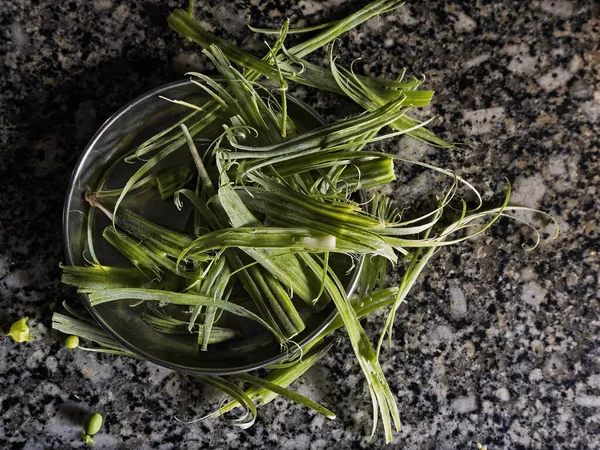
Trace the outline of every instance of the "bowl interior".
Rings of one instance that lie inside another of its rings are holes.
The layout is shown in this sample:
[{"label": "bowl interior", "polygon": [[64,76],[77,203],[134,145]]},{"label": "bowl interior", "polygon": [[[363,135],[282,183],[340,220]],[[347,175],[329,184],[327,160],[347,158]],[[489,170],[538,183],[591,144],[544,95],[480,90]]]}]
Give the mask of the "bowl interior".
[{"label": "bowl interior", "polygon": [[[63,221],[67,264],[85,265],[87,248],[87,219],[89,206],[84,199],[85,192],[94,189],[108,166],[145,140],[189,114],[188,108],[165,101],[160,96],[201,104],[207,97],[188,80],[167,85],[150,92],[128,104],[105,123],[89,143],[75,168],[66,198]],[[132,301],[118,301],[91,307],[86,295],[82,295],[83,302],[94,317],[110,334],[135,353],[158,364],[177,370],[200,373],[225,374],[252,370],[277,362],[286,356],[274,338],[265,330],[249,322],[242,325],[251,331],[244,338],[210,345],[208,351],[200,351],[196,335],[169,335],[157,331],[142,320],[141,316],[148,306],[132,307]],[[132,200],[126,197],[123,205],[135,210],[151,220],[176,229],[184,229],[192,210],[188,201],[180,212],[171,201],[163,201],[157,193],[149,192]],[[130,266],[129,262],[102,238],[102,230],[109,225],[108,218],[95,213],[92,238],[97,256],[103,265]],[[310,314],[299,305],[300,311],[306,318],[306,329],[293,340],[301,346],[306,345],[335,317],[334,305],[330,304],[318,314]],[[301,131],[321,126],[323,121],[318,114],[299,101],[292,98],[288,100],[288,113]],[[120,188],[140,165],[119,163],[109,179],[107,188]],[[358,270],[346,275],[351,261],[342,258],[338,262],[338,273],[342,275],[350,292],[355,287]],[[181,159],[191,158],[186,151],[164,160],[162,166],[181,163]],[[242,299],[242,305],[252,309],[252,301]],[[237,320],[230,316],[224,320]]]}]

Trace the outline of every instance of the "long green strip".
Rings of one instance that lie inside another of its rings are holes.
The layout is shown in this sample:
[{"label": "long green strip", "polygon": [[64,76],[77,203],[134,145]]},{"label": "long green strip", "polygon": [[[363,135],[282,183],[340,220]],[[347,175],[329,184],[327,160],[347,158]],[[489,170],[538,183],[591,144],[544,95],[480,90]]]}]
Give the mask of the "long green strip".
[{"label": "long green strip", "polygon": [[[293,365],[283,368],[278,368],[268,373],[263,379],[282,387],[285,388],[299,378],[318,362],[324,355],[328,353],[334,343],[333,339],[326,342],[321,340],[302,356],[302,358]],[[270,390],[256,386],[251,386],[245,392],[248,397],[259,402],[262,406],[269,403],[279,396],[278,394]],[[219,414],[224,414],[238,406],[238,402],[233,401],[225,405],[218,410]]]},{"label": "long green strip", "polygon": [[201,305],[206,307],[211,306],[227,311],[238,316],[250,319],[258,323],[278,337],[278,333],[271,326],[260,317],[243,307],[233,303],[220,300],[198,294],[187,294],[147,289],[132,289],[109,289],[102,291],[93,292],[89,294],[90,305],[94,306],[108,302],[120,300],[137,300],[189,306]]},{"label": "long green strip", "polygon": [[[149,160],[133,175],[129,178],[116,202],[112,213],[117,211],[121,203],[131,188],[151,170],[159,164],[163,159],[177,151],[185,142],[185,138],[180,138],[175,140],[165,148],[161,150]],[[196,134],[210,125],[217,117],[218,109],[216,106],[216,102],[211,104],[210,101],[206,109],[202,115],[200,120],[193,126],[193,133]]]},{"label": "long green strip", "polygon": [[[226,249],[225,255],[232,269],[238,273],[238,277],[258,308],[260,315],[277,330],[276,336],[280,337],[282,343],[301,332],[305,327],[304,323],[292,302],[291,298],[280,285],[279,281],[262,267],[253,267],[240,271],[245,265],[236,249]],[[207,216],[211,225],[216,229],[220,229],[223,223],[229,223],[230,218],[220,202],[215,201],[211,204],[215,214],[211,211]],[[237,205],[231,202],[227,202],[227,192],[223,193],[223,189],[227,190],[231,187],[227,184],[219,187],[219,197],[225,199],[230,208],[230,213],[236,210]],[[196,196],[189,192],[182,192],[191,199],[194,205],[202,209],[207,209],[200,199]]]},{"label": "long green strip", "polygon": [[258,387],[264,388],[273,392],[283,397],[290,399],[296,403],[301,404],[310,408],[329,419],[335,419],[336,415],[331,411],[308,398],[297,393],[282,387],[275,383],[247,374],[236,374],[235,377]]},{"label": "long green strip", "polygon": [[404,4],[404,0],[378,0],[369,4],[336,23],[331,27],[302,43],[293,47],[288,51],[298,57],[303,58],[314,51],[325,46],[336,39],[342,34],[372,18],[384,13],[390,12]]},{"label": "long green strip", "polygon": [[[242,260],[240,253],[237,249],[231,248],[224,251],[232,270],[236,272],[237,276],[257,307],[259,313],[277,332],[277,336],[281,337],[281,343],[302,331],[305,326],[293,304],[290,297],[284,290],[277,286],[279,282],[271,274],[261,267],[250,267],[243,269],[246,265]],[[221,222],[226,223],[230,220],[218,202],[211,203],[216,212],[211,211],[201,199],[191,191],[183,190],[180,192],[187,196],[193,203],[207,218],[210,225],[216,230],[221,229]]]},{"label": "long green strip", "polygon": [[[244,408],[245,414],[240,417],[232,419],[226,419],[229,423],[242,429],[248,428],[254,424],[257,414],[256,408],[251,399],[247,396],[245,392],[236,385],[221,377],[216,376],[194,375],[194,377],[219,389],[229,395],[240,405]],[[209,418],[221,415],[219,410],[208,415],[185,423],[193,423],[205,420]]]},{"label": "long green strip", "polygon": [[[297,28],[291,28],[288,30],[288,34],[298,34],[311,32],[329,28],[339,23],[341,21],[337,20],[313,26]],[[252,31],[256,33],[267,34],[279,34],[281,30],[275,29],[268,29],[251,26],[250,24],[247,24],[248,28]]]},{"label": "long green strip", "polygon": [[[116,249],[126,257],[134,265],[151,279],[157,278],[161,281],[163,269],[165,269],[176,275],[189,279],[196,280],[202,271],[202,266],[198,264],[193,270],[187,270],[179,265],[164,252],[154,247],[149,242],[147,245],[134,239],[120,229],[118,233],[113,227],[106,227],[103,233],[103,237]],[[210,257],[198,257],[195,261],[207,261]]]},{"label": "long green strip", "polygon": [[[231,269],[225,257],[222,255],[214,266],[214,270],[217,274],[214,282],[210,289],[204,291],[204,282],[201,286],[200,293],[211,296],[216,299],[225,299],[225,293],[230,280]],[[201,341],[201,350],[206,351],[209,342],[212,328],[216,318],[217,308],[213,306],[209,306],[206,310],[206,313]]]},{"label": "long green strip", "polygon": [[278,253],[270,253],[276,258],[291,252],[305,251],[313,253],[333,252],[346,253],[379,253],[380,247],[372,248],[365,245],[350,243],[334,236],[323,233],[310,228],[272,227],[240,227],[231,229],[224,229],[205,234],[196,239],[192,245],[181,254],[180,258],[207,260],[206,252],[232,247],[244,249],[282,249],[287,251]]},{"label": "long green strip", "polygon": [[[372,345],[347,297],[341,284],[334,273],[330,271],[325,283],[325,287],[334,302],[349,338],[357,360],[367,381],[373,404],[373,427],[371,437],[375,432],[380,415],[384,426],[386,442],[392,442],[392,420],[398,432],[400,428],[400,422],[398,409],[393,395],[386,380]],[[306,263],[315,273],[319,273],[322,268],[309,254],[302,257]]]},{"label": "long green strip", "polygon": [[[390,11],[402,5],[401,1],[377,1],[336,23],[325,31],[287,51],[288,57],[301,61],[304,72],[292,70],[284,57],[275,68],[267,62],[258,58],[223,39],[211,34],[205,30],[183,10],[176,10],[168,17],[168,23],[176,32],[193,40],[206,49],[213,45],[218,45],[224,52],[227,58],[255,72],[263,75],[277,82],[281,82],[281,75],[295,82],[339,93],[346,94],[345,90],[341,88],[333,77],[331,73],[302,61],[305,56],[319,48],[326,46],[341,34],[369,19],[382,13]],[[418,122],[411,118],[399,118],[396,126],[401,130],[413,130],[408,133],[442,147],[451,147],[451,145],[438,138],[432,133],[417,126]],[[374,90],[380,95],[402,95],[402,90],[397,94],[390,94],[394,91],[381,89],[384,87],[396,87],[393,82],[365,77],[361,77],[360,81],[365,88]],[[432,95],[430,91],[417,94],[421,97],[408,102],[415,106],[424,106],[428,104]],[[278,69],[279,65],[287,69],[282,72]],[[387,97],[386,101],[396,97]]]},{"label": "long green strip", "polygon": [[[329,52],[330,66],[332,75],[342,90],[357,103],[368,111],[372,111],[386,104],[389,100],[382,91],[376,91],[371,88],[355,75],[344,70],[340,71],[336,65],[332,53],[332,48],[330,47]],[[409,135],[423,141],[442,148],[454,148],[454,145],[447,142],[439,138],[433,133],[422,127],[417,127],[418,121],[406,115],[404,115],[389,125],[394,129],[399,131],[412,130]],[[415,106],[425,106],[429,102],[425,97],[421,98],[414,98],[406,100],[408,105]],[[432,91],[429,92],[433,95]]]},{"label": "long green strip", "polygon": [[84,292],[92,290],[101,290],[111,288],[132,288],[141,286],[147,288],[158,285],[158,283],[149,279],[141,272],[138,269],[130,267],[88,266],[67,266],[60,264],[62,272],[61,282],[70,285],[78,287],[80,291]]},{"label": "long green strip", "polygon": [[[317,300],[317,295],[320,289],[320,279],[304,267],[296,255],[286,254],[275,254],[272,250],[246,248],[242,250],[263,266],[276,278],[289,288],[310,306],[317,310],[323,309],[328,300],[324,295]],[[230,186],[225,178],[220,184],[218,196],[221,205],[224,209],[233,227],[260,226],[260,222],[250,212],[231,185]],[[222,172],[223,177],[226,172]]]},{"label": "long green strip", "polygon": [[[181,334],[183,335],[192,333],[188,330],[189,324],[187,322],[166,316],[158,316],[146,313],[142,313],[142,319],[157,331],[168,334]],[[224,342],[232,339],[239,334],[233,329],[221,327],[212,327],[208,339],[208,344]],[[203,325],[196,324],[192,331],[192,332],[202,336],[203,334]]]}]

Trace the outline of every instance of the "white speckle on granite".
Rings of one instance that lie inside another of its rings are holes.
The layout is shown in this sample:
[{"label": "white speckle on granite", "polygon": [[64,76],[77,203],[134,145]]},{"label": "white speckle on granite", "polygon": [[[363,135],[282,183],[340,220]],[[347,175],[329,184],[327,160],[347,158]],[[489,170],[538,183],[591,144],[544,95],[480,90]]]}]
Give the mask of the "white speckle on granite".
[{"label": "white speckle on granite", "polygon": [[467,396],[461,397],[456,398],[451,401],[451,408],[455,411],[460,414],[464,414],[472,412],[477,409],[477,401],[475,395],[471,395]]},{"label": "white speckle on granite", "polygon": [[543,176],[540,174],[536,174],[528,177],[524,176],[517,178],[514,184],[511,199],[511,204],[530,207],[531,208],[538,208],[541,201],[546,191],[546,188]]},{"label": "white speckle on granite", "polygon": [[246,26],[246,20],[243,15],[243,12],[237,9],[232,9],[230,6],[222,5],[216,9],[216,15],[218,18],[221,26],[226,29],[230,32],[235,32],[238,30],[243,30]]},{"label": "white speckle on granite", "polygon": [[301,0],[298,4],[298,8],[301,9],[304,14],[309,15],[314,14],[322,10],[324,6],[321,1],[313,0]]},{"label": "white speckle on granite", "polygon": [[112,16],[114,20],[120,23],[122,23],[128,18],[130,14],[130,10],[128,6],[124,4],[120,4],[113,13]]},{"label": "white speckle on granite", "polygon": [[575,73],[581,69],[582,69],[584,63],[583,60],[579,54],[575,54],[570,61],[568,65],[568,70],[573,73]]},{"label": "white speckle on granite", "polygon": [[549,171],[552,175],[565,177],[568,174],[565,162],[567,158],[567,155],[553,155],[548,158],[548,167]]},{"label": "white speckle on granite", "polygon": [[571,0],[542,0],[540,4],[541,10],[550,14],[565,18],[569,17],[574,14],[575,8],[575,3]]},{"label": "white speckle on granite", "polygon": [[534,281],[530,281],[523,285],[521,295],[521,300],[530,305],[537,308],[546,300],[547,290]]},{"label": "white speckle on granite", "polygon": [[201,17],[197,18],[197,19],[200,25],[206,30],[212,33],[215,32],[215,27],[214,22],[203,20]]},{"label": "white speckle on granite", "polygon": [[454,336],[452,330],[449,326],[445,325],[438,325],[430,332],[428,336],[430,341],[435,343],[442,342],[449,342],[453,340]]},{"label": "white speckle on granite", "polygon": [[431,151],[431,147],[419,140],[403,137],[395,146],[395,153],[405,158],[418,161],[422,160],[423,156],[427,154]]},{"label": "white speckle on granite", "polygon": [[467,311],[467,304],[464,292],[458,286],[454,286],[449,288],[450,296],[450,300],[451,314],[453,318],[463,318]]},{"label": "white speckle on granite", "polygon": [[498,399],[504,402],[506,402],[510,400],[510,394],[507,388],[506,387],[502,387],[498,389],[497,389],[494,394]]},{"label": "white speckle on granite", "polygon": [[61,388],[57,385],[53,383],[49,382],[45,382],[44,384],[43,382],[43,392],[48,395],[57,396],[62,396],[62,392]]},{"label": "white speckle on granite", "polygon": [[316,415],[313,419],[310,424],[311,431],[315,432],[322,429],[325,419],[322,415]]},{"label": "white speckle on granite", "polygon": [[3,277],[3,281],[7,289],[16,289],[24,282],[26,278],[29,274],[27,272],[20,270],[14,270]]},{"label": "white speckle on granite", "polygon": [[542,341],[536,339],[531,342],[531,347],[535,353],[540,354],[542,354],[544,349],[544,347]]},{"label": "white speckle on granite", "polygon": [[375,188],[370,188],[366,191],[370,192],[372,191],[374,192],[378,192],[384,195],[391,196],[393,195],[393,188],[389,183],[388,185],[373,187]]},{"label": "white speckle on granite", "polygon": [[330,448],[330,446],[326,440],[322,439],[317,439],[312,442],[311,441],[310,450],[324,450]]},{"label": "white speckle on granite", "polygon": [[94,449],[111,449],[122,448],[120,444],[121,440],[117,437],[103,431],[101,431],[95,435],[94,435],[93,439],[95,443],[94,445]]},{"label": "white speckle on granite", "polygon": [[531,371],[529,375],[529,380],[533,382],[536,382],[544,379],[543,374],[541,370],[536,368]]},{"label": "white speckle on granite", "polygon": [[529,427],[522,425],[520,421],[516,420],[511,425],[508,431],[512,442],[516,442],[522,446],[529,447],[531,443],[530,432]]},{"label": "white speckle on granite", "polygon": [[354,424],[363,424],[369,419],[368,415],[365,410],[359,410],[357,411],[352,413],[351,417]]},{"label": "white speckle on granite", "polygon": [[310,439],[308,435],[304,434],[298,434],[300,435],[292,436],[294,435],[284,437],[282,440],[282,448],[289,448],[304,449],[309,448],[310,444]]},{"label": "white speckle on granite", "polygon": [[538,83],[546,92],[551,92],[565,85],[573,76],[571,72],[561,67],[556,67],[545,74],[539,78]]},{"label": "white speckle on granite", "polygon": [[331,383],[331,375],[327,369],[319,366],[311,368],[297,385],[296,390],[303,395],[315,400],[318,403],[325,400],[327,395],[333,387]]},{"label": "white speckle on granite", "polygon": [[468,358],[473,358],[475,354],[476,351],[475,346],[472,341],[466,341],[464,345],[464,347],[466,354]]},{"label": "white speckle on granite", "polygon": [[600,396],[584,395],[580,395],[575,398],[575,402],[577,405],[589,408],[600,408]]},{"label": "white speckle on granite", "polygon": [[12,39],[14,43],[18,48],[22,48],[28,45],[29,40],[27,35],[20,22],[13,22],[10,28]]},{"label": "white speckle on granite", "polygon": [[474,67],[476,67],[484,63],[490,59],[491,55],[490,53],[484,53],[482,54],[477,56],[473,58],[472,58],[464,63],[464,68],[466,69],[470,69]]},{"label": "white speckle on granite", "polygon": [[521,43],[518,45],[508,45],[502,49],[502,53],[503,53],[511,57],[510,61],[507,67],[508,70],[513,73],[519,75],[533,75],[537,69],[537,58],[531,54],[531,47],[525,43]]},{"label": "white speckle on granite", "polygon": [[485,400],[481,402],[481,411],[485,414],[489,414],[493,412],[495,405],[495,404],[488,400]]},{"label": "white speckle on granite", "polygon": [[384,46],[387,48],[393,47],[395,44],[395,40],[392,38],[386,38],[384,42]]},{"label": "white speckle on granite", "polygon": [[365,22],[364,26],[370,31],[375,32],[379,32],[384,26],[386,22],[379,16],[377,16]]},{"label": "white speckle on granite", "polygon": [[419,23],[419,19],[413,15],[410,8],[399,8],[397,14],[395,18],[400,24],[407,25],[415,25]]},{"label": "white speckle on granite", "polygon": [[536,69],[537,59],[534,57],[529,55],[523,54],[512,58],[507,67],[510,72],[517,74],[527,75],[531,75],[535,73]]},{"label": "white speckle on granite", "polygon": [[74,352],[73,362],[79,369],[84,377],[94,382],[99,382],[113,378],[114,371],[113,369],[113,365],[109,362],[104,363],[100,362],[97,355],[90,354],[82,351],[83,352]]},{"label": "white speckle on granite", "polygon": [[589,385],[594,388],[600,388],[600,374],[593,374],[588,377],[588,381],[587,379]]},{"label": "white speckle on granite", "polygon": [[[581,110],[593,121],[598,121],[600,118],[600,100],[594,100],[586,102],[581,104]],[[600,90],[599,95],[600,97]]]},{"label": "white speckle on granite", "polygon": [[27,356],[26,363],[26,367],[29,369],[33,369],[39,366],[40,363],[45,356],[45,352],[41,350],[37,350]]},{"label": "white speckle on granite", "polygon": [[23,450],[47,450],[47,448],[44,443],[32,438],[28,440],[25,444],[23,448]]},{"label": "white speckle on granite", "polygon": [[468,15],[461,11],[456,11],[454,14],[457,19],[454,25],[455,30],[460,33],[464,33],[471,32],[476,29],[477,23]]},{"label": "white speckle on granite", "polygon": [[154,385],[162,383],[164,380],[166,378],[172,374],[171,370],[165,368],[152,363],[147,363],[149,372],[150,372],[149,381]]},{"label": "white speckle on granite", "polygon": [[162,388],[166,393],[172,397],[175,397],[179,395],[181,390],[181,384],[178,376],[174,374],[167,381],[163,387]]},{"label": "white speckle on granite", "polygon": [[534,268],[531,266],[527,266],[523,268],[521,272],[520,277],[523,282],[526,282],[534,280],[537,278]]},{"label": "white speckle on granite", "polygon": [[491,132],[496,124],[501,123],[503,118],[505,117],[505,111],[504,107],[495,107],[491,108],[475,110],[468,110],[463,113],[463,129],[467,135],[479,135]]},{"label": "white speckle on granite", "polygon": [[574,99],[583,100],[588,98],[591,94],[591,89],[587,83],[580,79],[573,82],[569,91],[569,95]]},{"label": "white speckle on granite", "polygon": [[133,429],[130,423],[125,423],[121,424],[119,432],[121,436],[129,436],[133,434]]},{"label": "white speckle on granite", "polygon": [[98,11],[106,11],[112,8],[114,3],[110,0],[94,0],[94,8]]},{"label": "white speckle on granite", "polygon": [[45,361],[47,369],[51,372],[55,372],[56,371],[58,367],[58,363],[57,359],[53,356],[48,356]]},{"label": "white speckle on granite", "polygon": [[568,368],[563,357],[562,357],[557,354],[552,354],[547,360],[544,365],[543,370],[545,377],[559,381],[564,380],[568,373]]}]

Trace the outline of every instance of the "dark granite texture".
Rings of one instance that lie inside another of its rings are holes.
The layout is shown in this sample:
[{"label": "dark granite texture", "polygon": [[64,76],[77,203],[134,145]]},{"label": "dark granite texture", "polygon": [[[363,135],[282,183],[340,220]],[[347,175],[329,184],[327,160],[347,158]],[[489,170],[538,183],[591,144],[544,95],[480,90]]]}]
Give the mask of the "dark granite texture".
[{"label": "dark granite texture", "polygon": [[[476,441],[493,449],[600,449],[600,291],[598,286],[600,198],[600,3],[573,0],[509,1],[415,1],[395,12],[371,21],[344,37],[339,51],[345,64],[362,55],[359,71],[393,78],[403,66],[411,73],[428,75],[426,85],[438,92],[428,113],[438,116],[434,129],[446,138],[471,144],[459,151],[443,151],[405,140],[387,146],[389,150],[454,169],[474,183],[489,202],[500,202],[506,176],[514,186],[513,202],[547,210],[559,220],[562,235],[554,241],[545,239],[537,250],[526,252],[520,246],[531,235],[517,223],[503,220],[484,236],[440,252],[398,316],[394,330],[394,348],[383,350],[382,364],[398,400],[404,427],[390,448],[425,449],[476,449]],[[90,408],[102,412],[107,421],[96,440],[96,449],[291,448],[331,449],[365,448],[372,419],[367,390],[346,340],[293,387],[338,412],[338,420],[328,421],[283,399],[262,409],[254,427],[242,432],[216,420],[183,426],[172,416],[207,411],[207,402],[216,405],[217,394],[188,378],[148,363],[64,349],[59,334],[50,331],[51,315],[63,299],[76,297],[72,289],[60,285],[58,264],[63,258],[61,239],[61,207],[70,173],[87,140],[111,113],[144,91],[181,77],[186,69],[212,70],[195,46],[183,41],[166,27],[167,12],[185,1],[0,1],[0,221],[0,329],[7,331],[12,322],[28,314],[35,341],[21,345],[0,337],[0,449],[81,448],[80,420]],[[199,1],[198,15],[209,29],[256,53],[264,53],[263,41],[243,26],[249,13],[259,25],[276,26],[292,13],[305,25],[343,16],[365,2],[307,0],[292,2],[242,1]],[[349,100],[300,88],[295,93],[329,118],[358,111]],[[405,204],[437,180],[430,175],[406,170],[390,191]],[[383,315],[375,315],[365,325],[373,337],[380,328]],[[369,447],[382,448],[380,435]]]}]

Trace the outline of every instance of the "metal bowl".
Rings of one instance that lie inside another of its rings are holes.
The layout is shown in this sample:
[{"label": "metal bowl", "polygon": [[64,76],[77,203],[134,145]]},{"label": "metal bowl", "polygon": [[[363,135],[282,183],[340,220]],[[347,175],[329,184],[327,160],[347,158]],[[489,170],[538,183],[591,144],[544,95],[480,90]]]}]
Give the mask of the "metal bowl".
[{"label": "metal bowl", "polygon": [[[94,189],[106,168],[126,152],[189,113],[189,109],[159,99],[160,95],[173,99],[192,101],[202,101],[207,99],[198,88],[186,80],[165,85],[147,93],[129,103],[107,120],[87,145],[73,172],[65,200],[63,215],[63,235],[67,265],[86,265],[87,221],[89,206],[84,199],[85,192]],[[140,307],[134,309],[128,301],[118,301],[91,307],[87,295],[81,295],[83,302],[96,321],[119,342],[139,356],[167,368],[186,372],[208,374],[228,374],[250,371],[279,362],[291,354],[283,352],[273,337],[264,332],[255,334],[251,339],[235,340],[210,346],[208,351],[200,352],[195,335],[184,336],[163,334],[155,330],[142,320]],[[189,210],[178,211],[171,202],[163,202],[158,195],[135,206],[140,213],[167,226],[181,229],[188,220]],[[306,329],[293,339],[302,347],[311,342],[336,316],[335,307],[331,302],[324,310],[306,319]],[[108,224],[108,220],[96,213],[95,233],[92,239],[100,261],[107,265],[128,266],[128,262],[102,239],[101,230]],[[288,101],[288,112],[300,130],[308,130],[322,125],[324,121],[315,111],[300,101],[290,97]],[[134,169],[128,165],[114,172],[114,181],[122,186]],[[355,289],[360,267],[348,275],[345,280],[349,295]]]}]

